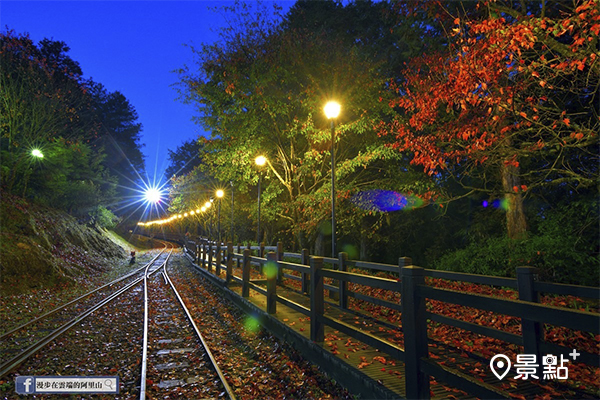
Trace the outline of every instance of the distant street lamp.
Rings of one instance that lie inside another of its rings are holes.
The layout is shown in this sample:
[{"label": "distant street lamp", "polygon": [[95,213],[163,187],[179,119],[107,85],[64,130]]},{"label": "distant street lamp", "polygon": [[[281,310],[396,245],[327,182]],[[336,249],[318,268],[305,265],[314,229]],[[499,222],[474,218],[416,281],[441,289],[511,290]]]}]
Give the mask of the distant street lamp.
[{"label": "distant street lamp", "polygon": [[40,149],[34,149],[31,151],[31,155],[34,157],[39,158],[43,158],[44,156]]},{"label": "distant street lamp", "polygon": [[151,187],[147,189],[146,190],[144,194],[145,199],[148,203],[155,204],[161,201],[162,195],[161,191],[159,189],[152,187]]},{"label": "distant street lamp", "polygon": [[331,211],[332,215],[331,219],[332,239],[332,252],[331,257],[336,258],[336,231],[335,208],[335,154],[334,150],[335,136],[335,120],[339,115],[341,107],[340,104],[334,101],[330,101],[325,105],[324,110],[326,116],[331,122]]},{"label": "distant street lamp", "polygon": [[[260,197],[261,199],[261,189],[262,173],[259,169],[258,193],[258,213],[257,236],[257,242],[259,246],[260,244],[260,220],[261,202]],[[258,156],[255,160],[256,165],[260,167],[264,166],[266,164],[267,160],[264,156],[260,155],[262,156]]]},{"label": "distant street lamp", "polygon": [[219,200],[218,203],[218,238],[220,244],[221,242],[221,222],[220,218],[221,208],[221,199],[224,195],[224,191],[220,189],[216,191],[216,195]]}]

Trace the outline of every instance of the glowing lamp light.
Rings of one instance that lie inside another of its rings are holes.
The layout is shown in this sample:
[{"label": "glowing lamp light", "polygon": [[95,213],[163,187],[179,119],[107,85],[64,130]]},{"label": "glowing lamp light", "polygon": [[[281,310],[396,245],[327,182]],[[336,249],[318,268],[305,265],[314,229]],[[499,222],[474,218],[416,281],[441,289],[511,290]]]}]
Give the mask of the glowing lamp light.
[{"label": "glowing lamp light", "polygon": [[156,188],[148,188],[145,192],[144,196],[147,202],[152,203],[157,203],[161,201],[161,192]]},{"label": "glowing lamp light", "polygon": [[188,213],[186,213],[188,212],[184,213],[184,217],[188,217]]},{"label": "glowing lamp light", "polygon": [[334,101],[330,101],[325,105],[324,110],[326,117],[329,119],[337,118],[339,116],[341,108],[340,104]]},{"label": "glowing lamp light", "polygon": [[196,214],[200,214],[201,210],[199,209],[197,209],[195,210]]},{"label": "glowing lamp light", "polygon": [[31,151],[31,155],[34,157],[39,158],[43,158],[44,156],[42,152],[38,149],[34,149]]},{"label": "glowing lamp light", "polygon": [[200,211],[201,209],[201,212],[205,212],[206,211],[206,207],[202,206],[204,207],[201,207]]},{"label": "glowing lamp light", "polygon": [[216,191],[216,195],[218,198],[222,198],[224,195],[224,191],[220,189]]},{"label": "glowing lamp light", "polygon": [[210,208],[212,204],[210,201],[207,201],[204,206],[206,207],[206,209]]},{"label": "glowing lamp light", "polygon": [[256,157],[255,161],[256,165],[260,166],[264,166],[266,163],[266,157],[265,157],[261,155],[261,156]]}]

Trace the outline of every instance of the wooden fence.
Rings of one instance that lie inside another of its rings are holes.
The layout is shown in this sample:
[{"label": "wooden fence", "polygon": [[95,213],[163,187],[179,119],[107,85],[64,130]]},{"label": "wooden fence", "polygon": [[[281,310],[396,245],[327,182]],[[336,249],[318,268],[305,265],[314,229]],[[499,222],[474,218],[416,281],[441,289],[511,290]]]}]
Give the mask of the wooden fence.
[{"label": "wooden fence", "polygon": [[[338,330],[405,363],[406,398],[430,399],[429,376],[482,398],[509,398],[508,393],[436,362],[429,354],[427,330],[427,319],[524,347],[523,354],[536,354],[539,361],[542,354],[569,354],[572,349],[544,341],[542,323],[596,334],[600,334],[600,314],[540,304],[539,299],[541,293],[567,295],[600,300],[600,288],[538,282],[535,267],[517,267],[517,279],[468,274],[427,269],[411,265],[410,258],[400,258],[398,265],[392,265],[350,260],[342,251],[337,258],[310,256],[305,248],[301,253],[284,253],[282,244],[272,247],[258,246],[243,248],[238,245],[236,250],[231,242],[224,245],[200,239],[197,243],[186,241],[185,248],[201,267],[217,275],[225,274],[225,286],[235,282],[241,284],[243,297],[249,297],[250,288],[266,296],[266,312],[275,314],[278,302],[310,317],[310,337],[312,341],[323,342],[325,325]],[[345,322],[324,315],[326,290],[335,294],[335,304],[342,310],[348,310],[348,298],[352,297],[401,312],[404,337],[404,350],[392,343],[360,330]],[[521,335],[429,312],[426,308],[426,300],[435,300],[521,318]],[[427,277],[516,289],[519,300],[506,299],[433,287],[426,284]],[[283,277],[300,281],[303,293],[310,297],[309,308],[278,295],[277,289]],[[348,282],[398,293],[402,299],[397,303],[365,295],[348,290]],[[395,273],[399,279],[390,279],[349,272],[348,267]],[[577,361],[600,368],[600,356],[580,351]],[[250,280],[250,272],[252,265],[265,271],[265,279]],[[241,277],[233,275],[233,264],[242,269]],[[334,285],[325,284],[324,278],[333,279]],[[296,271],[298,275],[291,275],[288,271]]]}]

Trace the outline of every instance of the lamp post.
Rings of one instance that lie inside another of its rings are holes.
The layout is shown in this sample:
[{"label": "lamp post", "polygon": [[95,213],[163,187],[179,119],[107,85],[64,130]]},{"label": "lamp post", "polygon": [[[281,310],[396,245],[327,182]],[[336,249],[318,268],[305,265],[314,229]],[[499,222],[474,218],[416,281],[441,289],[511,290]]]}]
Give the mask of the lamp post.
[{"label": "lamp post", "polygon": [[221,224],[220,220],[221,206],[221,199],[224,195],[224,191],[220,189],[216,191],[216,195],[218,199],[218,238],[220,244],[221,242]]},{"label": "lamp post", "polygon": [[341,107],[340,104],[334,101],[330,101],[325,105],[324,110],[326,117],[332,122],[330,123],[331,129],[331,208],[332,242],[332,252],[331,257],[336,258],[336,230],[335,207],[335,153],[334,149],[335,137],[335,120],[339,115]]},{"label": "lamp post", "polygon": [[[210,217],[210,220],[208,224],[209,240],[212,240],[212,216],[208,216]],[[204,204],[204,208],[205,207],[207,212],[209,212],[209,210],[212,204],[212,202],[208,201]]]},{"label": "lamp post", "polygon": [[[260,244],[260,215],[261,203],[260,199],[261,195],[261,189],[262,173],[259,169],[258,193],[258,213],[257,236],[257,242],[259,246]],[[256,157],[255,162],[257,166],[261,167],[265,165],[267,160],[263,155]]]},{"label": "lamp post", "polygon": [[231,191],[231,236],[231,242],[233,243],[235,242],[234,227],[234,192],[233,181],[230,181]]}]

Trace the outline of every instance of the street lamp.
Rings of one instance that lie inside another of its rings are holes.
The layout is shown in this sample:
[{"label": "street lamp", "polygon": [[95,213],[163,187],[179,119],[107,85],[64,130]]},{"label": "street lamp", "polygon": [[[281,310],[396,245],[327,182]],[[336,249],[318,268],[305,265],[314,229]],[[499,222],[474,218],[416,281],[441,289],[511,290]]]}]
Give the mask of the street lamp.
[{"label": "street lamp", "polygon": [[216,195],[219,200],[218,205],[218,235],[219,243],[221,243],[221,225],[220,221],[221,203],[221,199],[224,195],[224,191],[220,189],[219,188],[216,192]]},{"label": "street lamp", "polygon": [[44,156],[40,149],[34,149],[31,151],[31,155],[34,157],[39,158],[43,158]]},{"label": "street lamp", "polygon": [[341,107],[340,104],[334,101],[330,101],[325,105],[324,110],[326,116],[331,122],[330,127],[331,125],[331,209],[332,215],[331,219],[332,229],[332,252],[331,257],[336,258],[336,231],[335,208],[335,154],[334,150],[335,132],[335,120],[339,115]]},{"label": "street lamp", "polygon": [[[262,174],[260,170],[259,172],[258,191],[258,213],[257,236],[257,242],[259,246],[260,244],[260,215],[261,203],[260,199],[261,195],[261,188]],[[262,156],[258,156],[255,160],[256,165],[260,167],[264,166],[266,164],[267,160],[264,156],[260,155]]]}]

